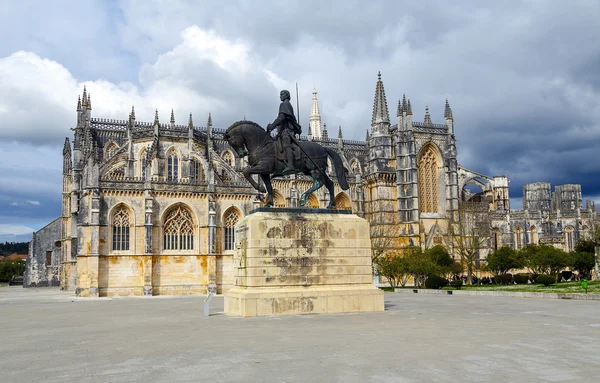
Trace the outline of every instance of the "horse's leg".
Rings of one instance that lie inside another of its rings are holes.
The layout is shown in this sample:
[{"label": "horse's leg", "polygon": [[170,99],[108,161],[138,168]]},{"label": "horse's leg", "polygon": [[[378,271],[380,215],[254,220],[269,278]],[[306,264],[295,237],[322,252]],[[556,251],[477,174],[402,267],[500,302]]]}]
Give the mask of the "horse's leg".
[{"label": "horse's leg", "polygon": [[263,185],[259,185],[252,177],[252,175],[257,173],[254,173],[252,167],[248,166],[242,171],[244,176],[255,189],[262,193],[266,193],[266,189]]},{"label": "horse's leg", "polygon": [[265,203],[265,207],[272,207],[274,203],[273,202],[273,190],[271,182],[270,175],[268,174],[262,174],[260,175],[266,188],[268,195],[268,199],[266,205]]},{"label": "horse's leg", "polygon": [[305,192],[301,197],[300,202],[300,206],[305,206],[307,202],[308,197],[315,191],[319,189],[322,186],[319,174],[321,173],[317,170],[312,170],[311,173],[311,177],[313,177],[313,183],[312,187]]},{"label": "horse's leg", "polygon": [[335,194],[334,188],[334,184],[332,180],[326,175],[324,175],[324,181],[325,185],[329,192],[330,197],[330,201],[328,207],[327,205],[327,209],[332,209],[336,206],[334,192]]}]

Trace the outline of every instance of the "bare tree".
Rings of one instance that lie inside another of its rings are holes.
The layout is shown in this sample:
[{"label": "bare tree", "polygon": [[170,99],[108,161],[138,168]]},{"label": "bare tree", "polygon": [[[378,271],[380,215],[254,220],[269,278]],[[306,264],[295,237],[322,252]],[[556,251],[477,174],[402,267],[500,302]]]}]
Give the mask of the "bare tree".
[{"label": "bare tree", "polygon": [[488,202],[484,201],[480,202],[467,201],[461,203],[458,209],[450,221],[449,230],[451,236],[454,253],[459,256],[462,264],[467,270],[467,284],[471,284],[474,268],[478,266],[481,250],[486,248],[487,242],[490,236],[490,219],[488,209]]}]

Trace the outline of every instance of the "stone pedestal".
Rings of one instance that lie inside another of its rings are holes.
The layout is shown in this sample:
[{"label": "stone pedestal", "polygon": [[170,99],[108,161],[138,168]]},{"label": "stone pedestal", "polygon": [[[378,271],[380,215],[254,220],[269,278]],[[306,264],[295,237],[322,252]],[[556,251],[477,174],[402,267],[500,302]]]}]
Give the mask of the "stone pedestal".
[{"label": "stone pedestal", "polygon": [[241,221],[236,228],[237,249],[234,258],[234,270],[235,286],[225,294],[225,314],[243,316],[259,316],[384,311],[383,291],[372,285],[371,247],[368,221],[349,212],[320,209],[261,209],[255,210]]}]

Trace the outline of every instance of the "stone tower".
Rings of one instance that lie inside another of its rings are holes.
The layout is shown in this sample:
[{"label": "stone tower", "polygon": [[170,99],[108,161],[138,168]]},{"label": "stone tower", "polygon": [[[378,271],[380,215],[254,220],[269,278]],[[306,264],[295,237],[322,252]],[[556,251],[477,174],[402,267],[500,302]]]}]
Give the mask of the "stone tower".
[{"label": "stone tower", "polygon": [[317,97],[317,93],[316,89],[313,89],[313,94],[311,107],[311,111],[309,119],[308,138],[310,140],[315,139],[321,139],[323,136],[319,106]]}]

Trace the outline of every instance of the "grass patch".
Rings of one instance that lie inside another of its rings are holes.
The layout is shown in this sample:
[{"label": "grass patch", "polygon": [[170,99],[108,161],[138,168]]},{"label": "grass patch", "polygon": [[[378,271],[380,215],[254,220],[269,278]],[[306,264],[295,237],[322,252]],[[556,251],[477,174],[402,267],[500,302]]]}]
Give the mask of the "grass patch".
[{"label": "grass patch", "polygon": [[[581,293],[585,293],[585,289],[581,288],[581,281],[576,282],[567,282],[557,283],[546,287],[540,284],[499,285],[463,285],[461,290],[482,291],[496,291],[519,292],[531,292],[554,293],[562,294]],[[588,284],[588,294],[600,294],[600,281],[590,282]],[[443,290],[453,290],[453,287],[444,287]]]}]

